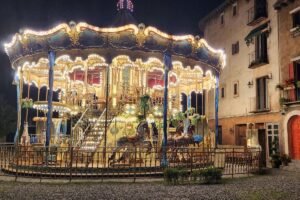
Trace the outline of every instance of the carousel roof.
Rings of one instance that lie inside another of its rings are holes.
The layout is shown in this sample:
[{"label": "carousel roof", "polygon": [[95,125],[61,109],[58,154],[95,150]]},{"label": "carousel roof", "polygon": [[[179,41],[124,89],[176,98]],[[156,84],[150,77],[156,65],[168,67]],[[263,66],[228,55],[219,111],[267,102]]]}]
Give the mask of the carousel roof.
[{"label": "carousel roof", "polygon": [[132,24],[114,28],[101,28],[90,25],[86,23],[77,23],[72,22],[69,24],[61,24],[47,31],[43,31],[39,32],[31,30],[26,30],[22,33],[18,33],[13,37],[12,41],[4,45],[7,53],[10,58],[13,68],[27,62],[35,62],[42,58],[47,58],[47,54],[49,50],[55,51],[57,56],[64,55],[68,55],[74,58],[78,57],[87,58],[88,55],[96,53],[106,58],[110,57],[112,58],[118,55],[126,55],[134,59],[140,58],[146,60],[150,57],[162,58],[162,54],[167,50],[175,57],[174,60],[180,61],[187,66],[201,65],[202,68],[212,70],[213,73],[218,72],[225,66],[225,56],[222,50],[215,50],[208,45],[205,40],[190,35],[180,36],[175,36],[164,33],[153,27],[145,27],[142,23],[138,26]]}]

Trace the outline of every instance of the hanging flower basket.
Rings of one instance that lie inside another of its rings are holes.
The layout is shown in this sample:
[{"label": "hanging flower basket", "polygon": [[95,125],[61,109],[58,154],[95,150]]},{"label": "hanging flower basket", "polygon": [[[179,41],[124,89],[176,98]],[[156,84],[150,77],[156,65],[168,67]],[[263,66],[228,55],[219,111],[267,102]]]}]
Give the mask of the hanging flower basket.
[{"label": "hanging flower basket", "polygon": [[33,100],[32,99],[24,98],[26,99],[22,99],[22,104],[21,102],[22,108],[28,109],[29,108],[33,108]]}]

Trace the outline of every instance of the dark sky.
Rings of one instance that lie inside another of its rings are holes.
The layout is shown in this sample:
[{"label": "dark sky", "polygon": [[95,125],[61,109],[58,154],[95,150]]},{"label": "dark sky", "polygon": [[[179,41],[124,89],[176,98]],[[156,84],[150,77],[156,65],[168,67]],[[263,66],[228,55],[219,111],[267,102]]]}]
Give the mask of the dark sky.
[{"label": "dark sky", "polygon": [[[8,58],[4,52],[2,44],[11,39],[12,35],[21,29],[29,28],[37,30],[42,30],[50,28],[62,22],[68,22],[72,20],[78,22],[82,21],[97,26],[109,26],[114,20],[116,13],[116,4],[117,0],[1,0],[0,11],[0,40],[1,44],[0,57],[0,67],[1,71],[0,78],[0,95],[4,95],[11,104],[15,105],[15,87],[11,86],[13,75]],[[139,23],[154,26],[165,32],[175,34],[199,34],[197,24],[199,20],[217,6],[225,0],[137,0],[133,0],[135,7],[134,16]]]}]

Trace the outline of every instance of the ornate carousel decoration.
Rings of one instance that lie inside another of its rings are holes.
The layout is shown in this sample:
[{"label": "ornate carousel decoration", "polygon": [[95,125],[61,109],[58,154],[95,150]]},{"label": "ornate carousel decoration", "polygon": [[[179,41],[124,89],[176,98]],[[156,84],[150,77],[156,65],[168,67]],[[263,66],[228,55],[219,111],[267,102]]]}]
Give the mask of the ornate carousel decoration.
[{"label": "ornate carousel decoration", "polygon": [[[129,148],[133,145],[149,148],[153,145],[161,144],[163,137],[163,118],[165,113],[169,122],[174,121],[173,125],[169,123],[167,129],[170,137],[174,135],[180,123],[185,120],[183,113],[187,113],[187,118],[192,119],[194,114],[204,115],[204,103],[197,105],[201,96],[203,101],[203,94],[214,89],[218,92],[218,76],[226,64],[225,56],[222,50],[216,50],[209,46],[205,40],[191,35],[176,36],[165,33],[154,27],[147,27],[143,24],[136,25],[132,16],[133,4],[130,0],[119,0],[117,5],[118,9],[118,17],[116,21],[116,27],[108,28],[101,28],[85,23],[64,23],[45,31],[26,30],[15,35],[10,42],[5,44],[5,50],[10,59],[12,67],[15,72],[15,80],[18,96],[18,124],[16,138],[21,135],[20,130],[23,125],[22,121],[31,122],[36,122],[36,132],[31,134],[39,138],[44,138],[31,143],[34,145],[58,146],[64,144],[56,138],[63,136],[69,138],[65,142],[75,147],[82,152],[94,152],[101,147],[115,147],[109,159],[115,164],[116,160],[116,153],[124,147]],[[193,133],[208,138],[209,130],[205,128],[203,123],[201,131],[191,133],[189,140],[193,137]],[[166,51],[172,58],[169,64],[173,67],[166,74],[166,64],[164,57]],[[21,103],[25,98],[32,99],[32,105],[22,109]],[[191,93],[196,94],[196,104],[191,103]],[[21,112],[27,111],[26,119],[22,119]],[[186,145],[185,139],[178,136],[178,140]],[[177,137],[169,138],[170,144]],[[164,95],[167,88],[168,92],[167,100]],[[194,107],[194,113],[186,112]],[[28,114],[28,109],[37,111]],[[165,99],[169,102],[166,109]],[[23,91],[27,89],[27,96]],[[198,127],[198,122],[193,124]]]}]

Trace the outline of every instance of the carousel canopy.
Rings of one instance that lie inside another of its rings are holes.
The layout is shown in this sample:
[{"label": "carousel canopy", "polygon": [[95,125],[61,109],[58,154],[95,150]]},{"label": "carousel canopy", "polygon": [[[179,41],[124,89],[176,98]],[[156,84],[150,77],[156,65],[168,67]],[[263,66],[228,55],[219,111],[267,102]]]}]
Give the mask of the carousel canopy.
[{"label": "carousel canopy", "polygon": [[222,50],[215,50],[208,45],[205,40],[190,35],[182,36],[175,36],[164,33],[153,27],[146,27],[142,24],[138,26],[132,24],[116,28],[100,28],[84,23],[75,24],[71,22],[70,24],[61,24],[47,31],[43,31],[39,32],[30,30],[26,30],[21,33],[17,33],[9,43],[5,44],[5,49],[11,61],[13,68],[22,67],[25,63],[32,62],[37,62],[42,58],[47,59],[47,54],[50,49],[56,52],[57,57],[67,55],[74,59],[79,57],[85,60],[89,55],[94,54],[100,55],[106,59],[109,65],[113,58],[119,55],[124,55],[128,56],[133,60],[139,59],[146,60],[152,57],[162,60],[163,53],[168,50],[173,56],[173,60],[182,62],[184,66],[200,66],[203,71],[211,70],[213,74],[219,73],[221,69],[225,66],[225,56]]}]

